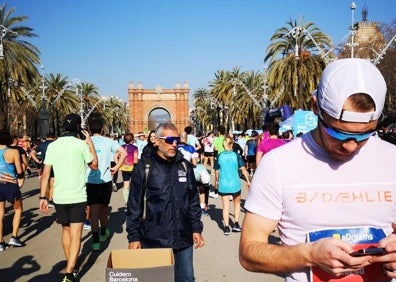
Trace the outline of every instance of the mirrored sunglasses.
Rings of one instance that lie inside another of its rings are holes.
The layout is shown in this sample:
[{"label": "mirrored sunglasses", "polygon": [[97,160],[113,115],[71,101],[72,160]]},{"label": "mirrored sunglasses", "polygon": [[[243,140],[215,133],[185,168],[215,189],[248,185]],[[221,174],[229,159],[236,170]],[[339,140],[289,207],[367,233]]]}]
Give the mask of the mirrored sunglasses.
[{"label": "mirrored sunglasses", "polygon": [[165,137],[158,137],[158,139],[162,139],[166,142],[165,143],[172,145],[175,141],[177,145],[178,144],[180,143],[180,137],[176,137],[169,136]]},{"label": "mirrored sunglasses", "polygon": [[363,141],[367,139],[374,134],[375,131],[371,131],[360,133],[355,133],[347,132],[335,129],[329,126],[325,123],[323,119],[319,118],[320,123],[322,124],[326,133],[333,138],[340,141],[345,141],[354,139],[358,142]]}]

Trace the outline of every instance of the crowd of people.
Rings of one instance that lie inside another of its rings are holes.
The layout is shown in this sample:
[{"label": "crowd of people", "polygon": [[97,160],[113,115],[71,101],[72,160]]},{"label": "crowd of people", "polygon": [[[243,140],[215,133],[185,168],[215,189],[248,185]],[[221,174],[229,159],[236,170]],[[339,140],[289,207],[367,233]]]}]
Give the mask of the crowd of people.
[{"label": "crowd of people", "polygon": [[[240,264],[249,271],[285,274],[286,281],[328,281],[331,277],[362,276],[365,281],[388,281],[396,276],[396,259],[392,253],[396,251],[394,208],[396,181],[393,171],[396,149],[391,143],[395,144],[396,120],[390,117],[379,122],[385,98],[386,87],[381,74],[371,63],[360,59],[343,59],[332,63],[324,70],[320,83],[312,98],[313,111],[320,121],[315,129],[301,136],[294,136],[291,130],[281,132],[277,121],[264,124],[261,131],[227,133],[224,126],[204,134],[196,133],[190,125],[181,130],[169,122],[159,124],[157,128],[149,132],[128,133],[120,137],[105,136],[105,124],[101,118],[92,119],[87,130],[81,128],[81,117],[70,113],[63,122],[63,134],[56,138],[50,132],[42,143],[32,146],[27,135],[20,139],[2,131],[0,136],[0,252],[11,246],[22,248],[25,244],[17,237],[23,210],[20,188],[30,168],[29,158],[36,164],[40,179],[39,209],[46,214],[50,208],[55,208],[58,222],[62,227],[61,243],[67,263],[63,282],[74,281],[78,271],[77,261],[80,250],[83,229],[91,231],[92,251],[101,251],[101,243],[109,238],[111,231],[108,227],[108,208],[112,192],[122,191],[125,201],[128,248],[173,248],[175,260],[175,281],[194,281],[193,249],[205,246],[201,216],[210,215],[209,198],[221,198],[223,234],[227,236],[234,232],[242,232],[240,243]],[[338,240],[334,234],[345,234],[349,232],[362,236],[381,233],[380,238],[370,244],[383,248],[385,255],[357,257],[350,255],[362,242]],[[6,200],[12,204],[14,211],[12,234],[7,244],[3,238],[3,224]],[[250,191],[244,207],[246,213],[242,224],[240,220],[241,206],[241,190],[244,186]],[[268,237],[275,229],[279,230],[281,246],[269,243]],[[230,204],[233,203],[233,221],[230,217]],[[119,173],[123,183],[117,183]]]}]

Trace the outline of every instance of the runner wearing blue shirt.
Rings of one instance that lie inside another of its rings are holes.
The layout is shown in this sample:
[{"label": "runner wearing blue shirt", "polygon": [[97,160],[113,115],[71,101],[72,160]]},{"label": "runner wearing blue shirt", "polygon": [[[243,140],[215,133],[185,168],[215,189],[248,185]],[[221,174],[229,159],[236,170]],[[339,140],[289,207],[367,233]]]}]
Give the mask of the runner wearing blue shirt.
[{"label": "runner wearing blue shirt", "polygon": [[224,235],[229,235],[231,231],[229,224],[229,208],[230,196],[233,196],[234,208],[234,226],[232,230],[234,232],[240,232],[241,230],[239,224],[241,192],[241,181],[239,177],[239,169],[242,173],[250,186],[250,179],[243,160],[241,156],[232,150],[234,141],[232,137],[226,136],[223,141],[224,151],[219,154],[214,163],[215,177],[215,188],[222,199],[223,212],[222,210],[224,226]]}]

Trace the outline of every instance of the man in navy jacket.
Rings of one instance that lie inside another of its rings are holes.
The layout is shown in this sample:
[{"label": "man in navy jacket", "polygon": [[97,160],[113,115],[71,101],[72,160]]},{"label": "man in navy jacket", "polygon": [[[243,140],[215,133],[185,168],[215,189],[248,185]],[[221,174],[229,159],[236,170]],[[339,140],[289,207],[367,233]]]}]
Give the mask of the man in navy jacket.
[{"label": "man in navy jacket", "polygon": [[198,191],[192,166],[184,159],[182,154],[177,149],[177,145],[180,141],[179,134],[176,126],[171,123],[162,123],[156,129],[157,144],[158,151],[150,157],[140,161],[136,166],[132,174],[130,191],[127,204],[126,227],[128,235],[129,249],[150,248],[173,248],[175,260],[175,281],[194,281],[193,258],[193,244],[196,248],[204,246],[204,241],[202,235],[203,225],[201,221],[201,211],[199,203]]}]

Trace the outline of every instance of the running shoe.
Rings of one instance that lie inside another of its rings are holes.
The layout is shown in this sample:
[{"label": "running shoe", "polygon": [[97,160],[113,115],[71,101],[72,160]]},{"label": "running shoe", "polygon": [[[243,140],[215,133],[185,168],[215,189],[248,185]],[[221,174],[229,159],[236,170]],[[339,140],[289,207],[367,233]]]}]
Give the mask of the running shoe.
[{"label": "running shoe", "polygon": [[77,276],[79,272],[79,268],[78,267],[74,267],[76,268],[73,268],[72,273],[74,277],[78,277]]},{"label": "running shoe", "polygon": [[100,241],[103,242],[107,240],[110,235],[110,232],[108,228],[106,228],[106,231],[104,235],[101,234],[100,237]]},{"label": "running shoe", "polygon": [[100,251],[100,243],[99,242],[97,243],[93,243],[92,246],[92,250],[95,251]]},{"label": "running shoe", "polygon": [[3,242],[0,243],[0,252],[5,250],[9,248],[9,245],[3,241]]},{"label": "running shoe", "polygon": [[228,236],[229,234],[230,236],[231,231],[229,226],[225,226],[224,229],[224,235]]},{"label": "running shoe", "polygon": [[20,241],[18,237],[12,236],[10,239],[8,244],[11,246],[18,247],[24,247],[25,245],[24,243]]},{"label": "running shoe", "polygon": [[208,210],[202,209],[201,208],[201,212],[202,216],[208,216],[209,215],[207,211]]},{"label": "running shoe", "polygon": [[241,232],[242,230],[242,228],[240,227],[238,222],[235,222],[235,224],[233,228],[232,229],[233,232]]},{"label": "running shoe", "polygon": [[212,191],[209,192],[209,197],[217,199],[218,198],[218,194]]},{"label": "running shoe", "polygon": [[84,222],[83,229],[87,231],[90,231],[91,229],[91,224],[89,220],[85,220]]},{"label": "running shoe", "polygon": [[65,274],[64,279],[63,277],[62,282],[74,282],[75,280],[75,278],[73,274],[69,273],[67,274]]}]

